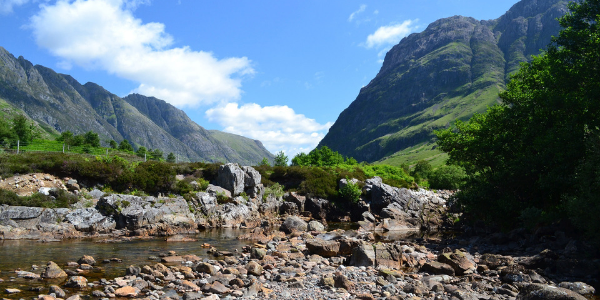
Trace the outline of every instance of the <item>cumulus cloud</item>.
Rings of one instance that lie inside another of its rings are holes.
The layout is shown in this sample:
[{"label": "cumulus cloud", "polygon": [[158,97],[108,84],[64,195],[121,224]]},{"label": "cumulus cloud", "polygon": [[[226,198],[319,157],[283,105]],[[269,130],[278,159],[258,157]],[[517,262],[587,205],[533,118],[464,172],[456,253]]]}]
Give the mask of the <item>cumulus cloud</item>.
[{"label": "cumulus cloud", "polygon": [[254,73],[250,59],[243,57],[217,59],[211,52],[195,51],[187,47],[172,48],[173,39],[165,30],[165,25],[161,23],[145,23],[134,17],[132,10],[142,4],[149,4],[149,0],[78,0],[74,1],[60,0],[53,5],[42,5],[39,13],[32,17],[29,27],[33,32],[37,44],[62,59],[61,65],[68,66],[72,63],[89,69],[100,69],[140,84],[133,92],[163,99],[174,105],[181,107],[236,100],[240,98],[242,77]]},{"label": "cumulus cloud", "polygon": [[352,12],[348,18],[348,22],[352,22],[357,15],[365,11],[365,10],[367,6],[368,5],[362,4],[357,11]]},{"label": "cumulus cloud", "polygon": [[260,140],[268,150],[274,153],[278,152],[282,150],[290,157],[299,152],[307,152],[315,148],[332,124],[331,122],[324,124],[320,124],[313,119],[308,118],[302,114],[298,114],[291,108],[287,106],[262,106],[253,103],[240,106],[236,103],[227,103],[229,104],[219,106],[206,111],[206,116],[210,121],[218,123],[224,127],[224,131],[245,136],[254,139]]},{"label": "cumulus cloud", "polygon": [[14,7],[17,6],[23,5],[29,2],[29,0],[0,0],[0,14],[8,14],[12,12]]},{"label": "cumulus cloud", "polygon": [[417,27],[412,25],[418,20],[407,20],[403,22],[404,23],[379,27],[374,33],[369,35],[364,45],[365,47],[370,48],[378,47],[393,44],[397,44],[401,39],[409,34],[415,30]]}]

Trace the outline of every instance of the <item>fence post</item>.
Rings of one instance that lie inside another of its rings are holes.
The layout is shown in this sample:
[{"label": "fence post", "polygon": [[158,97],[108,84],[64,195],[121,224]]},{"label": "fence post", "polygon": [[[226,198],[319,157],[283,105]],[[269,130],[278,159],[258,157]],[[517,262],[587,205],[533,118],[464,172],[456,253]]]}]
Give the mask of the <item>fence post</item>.
[{"label": "fence post", "polygon": [[17,144],[17,154],[19,154],[20,146],[20,142],[18,139]]},{"label": "fence post", "polygon": [[106,155],[108,158],[108,147],[106,150]]},{"label": "fence post", "polygon": [[65,151],[65,144],[63,144],[62,147],[62,152],[64,155]]},{"label": "fence post", "polygon": [[146,155],[148,154],[144,153],[144,162],[148,161],[147,160],[147,159]]}]

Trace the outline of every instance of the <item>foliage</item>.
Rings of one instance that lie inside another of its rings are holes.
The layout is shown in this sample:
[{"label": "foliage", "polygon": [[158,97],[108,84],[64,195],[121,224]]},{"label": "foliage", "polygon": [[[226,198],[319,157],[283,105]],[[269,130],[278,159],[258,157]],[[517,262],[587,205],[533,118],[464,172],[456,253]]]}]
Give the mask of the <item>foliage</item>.
[{"label": "foliage", "polygon": [[112,140],[110,140],[109,143],[110,148],[115,149],[119,148],[118,147],[118,145],[116,141]]},{"label": "foliage", "polygon": [[92,131],[88,131],[84,136],[84,143],[92,147],[101,147],[99,135],[96,133]]},{"label": "foliage", "polygon": [[124,140],[120,142],[118,149],[122,151],[127,151],[132,152],[134,151],[133,147],[129,142],[128,140],[124,139]]},{"label": "foliage", "polygon": [[[312,150],[309,154],[301,153],[297,154],[292,160],[292,165],[297,166],[328,166],[330,167],[344,164],[345,162],[343,156],[336,151],[332,151],[329,147],[325,146],[321,146],[323,147]],[[349,158],[346,160],[346,164],[351,165],[356,165],[357,163],[354,158]]]},{"label": "foliage", "polygon": [[63,131],[60,136],[56,138],[56,142],[57,141],[63,142],[66,145],[72,145],[73,141],[74,135],[71,131]]},{"label": "foliage", "polygon": [[22,206],[52,208],[69,208],[73,204],[79,201],[78,197],[62,189],[57,190],[56,197],[48,196],[40,193],[36,193],[30,196],[19,196],[11,191],[0,189],[0,205]]},{"label": "foliage", "polygon": [[362,191],[358,184],[354,183],[347,177],[346,180],[347,180],[347,184],[345,185],[339,190],[339,194],[340,198],[353,203],[358,203],[359,200],[362,193]]},{"label": "foliage", "polygon": [[145,157],[147,153],[148,155],[148,151],[145,147],[141,146],[141,148],[140,146],[136,152],[136,155],[140,157]]},{"label": "foliage", "polygon": [[176,162],[176,158],[174,154],[172,152],[168,154],[167,158],[167,162],[171,163],[175,163]]},{"label": "foliage", "polygon": [[264,158],[262,159],[258,166],[268,166],[270,165],[269,161],[266,157],[262,157]]},{"label": "foliage", "polygon": [[279,198],[283,196],[284,194],[284,190],[283,186],[278,183],[274,183],[274,184],[265,188],[265,191],[263,195],[263,200],[268,198],[271,197]]},{"label": "foliage", "polygon": [[521,212],[539,210],[544,215],[566,215],[564,198],[579,197],[581,192],[575,188],[578,178],[577,162],[588,160],[589,152],[586,148],[585,140],[588,128],[594,130],[600,127],[600,46],[600,2],[596,0],[569,3],[570,12],[559,20],[563,29],[550,46],[546,53],[536,57],[528,64],[524,64],[508,85],[506,91],[500,94],[502,104],[489,108],[486,114],[476,114],[467,122],[456,121],[455,127],[437,132],[438,142],[441,149],[449,154],[450,162],[464,167],[469,179],[458,196],[461,203],[472,217],[510,226],[517,224]]},{"label": "foliage", "polygon": [[425,160],[420,160],[422,161],[418,161],[411,173],[412,177],[417,177],[421,179],[427,179],[433,170],[433,168],[429,162]]},{"label": "foliage", "polygon": [[12,130],[18,139],[22,142],[29,142],[33,140],[34,136],[34,127],[33,123],[29,123],[27,119],[24,115],[19,114],[14,117],[12,123]]},{"label": "foliage", "polygon": [[436,189],[440,189],[455,190],[460,188],[464,183],[466,179],[466,174],[463,168],[458,166],[450,165],[444,165],[431,172],[428,178],[430,188]]},{"label": "foliage", "polygon": [[163,159],[164,154],[163,151],[157,148],[157,149],[152,150],[148,152],[150,159],[159,161]]},{"label": "foliage", "polygon": [[288,164],[288,158],[283,151],[281,151],[275,156],[274,161],[274,166],[281,166],[279,167],[287,166]]}]

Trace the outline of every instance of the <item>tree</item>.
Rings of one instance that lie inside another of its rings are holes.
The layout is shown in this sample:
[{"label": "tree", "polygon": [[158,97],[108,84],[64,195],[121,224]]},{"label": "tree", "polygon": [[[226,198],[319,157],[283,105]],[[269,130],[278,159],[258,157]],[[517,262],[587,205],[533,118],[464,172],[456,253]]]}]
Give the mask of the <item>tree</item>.
[{"label": "tree", "polygon": [[264,156],[262,160],[259,164],[259,166],[270,166],[270,164],[269,160],[265,157]]},{"label": "tree", "polygon": [[280,151],[275,157],[274,162],[274,166],[287,166],[288,164],[288,158],[283,151]]},{"label": "tree", "polygon": [[176,162],[176,157],[172,152],[168,154],[167,158],[167,162],[174,163]]},{"label": "tree", "polygon": [[73,146],[80,146],[85,144],[85,139],[83,135],[74,135],[71,144]]},{"label": "tree", "polygon": [[8,147],[9,146],[11,141],[17,139],[16,135],[12,129],[10,123],[4,120],[5,119],[0,118],[0,143],[4,146]]},{"label": "tree", "polygon": [[100,141],[99,135],[96,133],[92,131],[88,131],[88,132],[84,134],[85,144],[89,145],[92,147],[96,147],[96,148],[101,146]]},{"label": "tree", "polygon": [[128,141],[129,140],[124,139],[124,140],[120,142],[118,149],[122,151],[128,151],[133,152],[134,150],[132,146]]},{"label": "tree", "polygon": [[149,153],[148,152],[146,148],[142,146],[141,147],[140,146],[136,152],[136,155],[140,157],[144,157],[144,156]]},{"label": "tree", "polygon": [[163,159],[163,155],[164,155],[163,151],[157,148],[151,151],[149,151],[150,157],[152,160],[156,160],[159,161]]},{"label": "tree", "polygon": [[64,144],[69,146],[72,145],[73,139],[74,136],[72,132],[67,130],[67,131],[62,132],[61,135],[55,140],[63,142]]},{"label": "tree", "polygon": [[115,149],[119,148],[118,147],[118,145],[116,141],[112,140],[109,141],[110,148]]},{"label": "tree", "polygon": [[428,178],[433,169],[431,165],[428,161],[424,160],[419,160],[421,161],[418,161],[413,170],[411,173],[412,177],[417,177],[421,179],[425,179]]},{"label": "tree", "polygon": [[33,127],[33,123],[29,123],[27,119],[24,115],[16,115],[13,120],[12,129],[19,141],[24,142],[31,142],[34,137]]},{"label": "tree", "polygon": [[489,108],[485,114],[476,114],[467,122],[456,121],[455,127],[437,132],[439,147],[449,154],[450,162],[464,167],[470,179],[458,196],[465,209],[475,217],[510,225],[514,225],[523,211],[540,211],[542,215],[565,216],[564,198],[576,193],[577,175],[577,162],[585,161],[587,154],[586,135],[600,126],[600,0],[587,0],[579,3],[573,2],[569,4],[570,12],[559,20],[563,29],[544,53],[521,67],[501,94],[502,104]]}]

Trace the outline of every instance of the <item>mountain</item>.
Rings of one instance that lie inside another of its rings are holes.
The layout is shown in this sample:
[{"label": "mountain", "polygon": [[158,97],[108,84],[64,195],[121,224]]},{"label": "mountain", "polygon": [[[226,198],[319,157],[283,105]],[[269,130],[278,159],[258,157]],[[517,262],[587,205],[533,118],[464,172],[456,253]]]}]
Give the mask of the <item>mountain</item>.
[{"label": "mountain", "polygon": [[[71,76],[57,73],[51,69],[38,65],[34,65],[22,57],[16,58],[0,46],[0,107],[4,113],[23,113],[47,133],[55,135],[68,130],[76,134],[93,131],[99,134],[101,141],[114,140],[118,142],[127,138],[136,148],[142,146],[152,149],[160,149],[166,154],[172,152],[184,160],[195,161],[208,161],[235,162],[246,165],[257,164],[265,157],[271,160],[274,156],[260,142],[231,134],[215,135],[192,121],[184,112],[161,100],[136,94],[121,98],[111,93],[95,83],[80,84]],[[233,140],[236,147],[230,147]],[[238,145],[250,144],[243,147]],[[243,150],[238,152],[235,148]]]},{"label": "mountain", "polygon": [[[361,89],[356,99],[340,115],[320,144],[358,160],[371,162],[388,159],[400,150],[406,153],[426,145],[427,150],[433,148],[434,130],[445,128],[458,119],[465,120],[499,101],[498,93],[504,89],[512,73],[518,70],[521,62],[526,62],[549,44],[553,35],[557,35],[560,29],[557,19],[567,12],[566,0],[523,0],[514,5],[509,11],[496,20],[479,21],[470,17],[456,16],[438,20],[430,24],[423,32],[411,34],[403,39],[387,53],[380,71],[370,83]],[[430,155],[438,155],[435,150]]]}]

